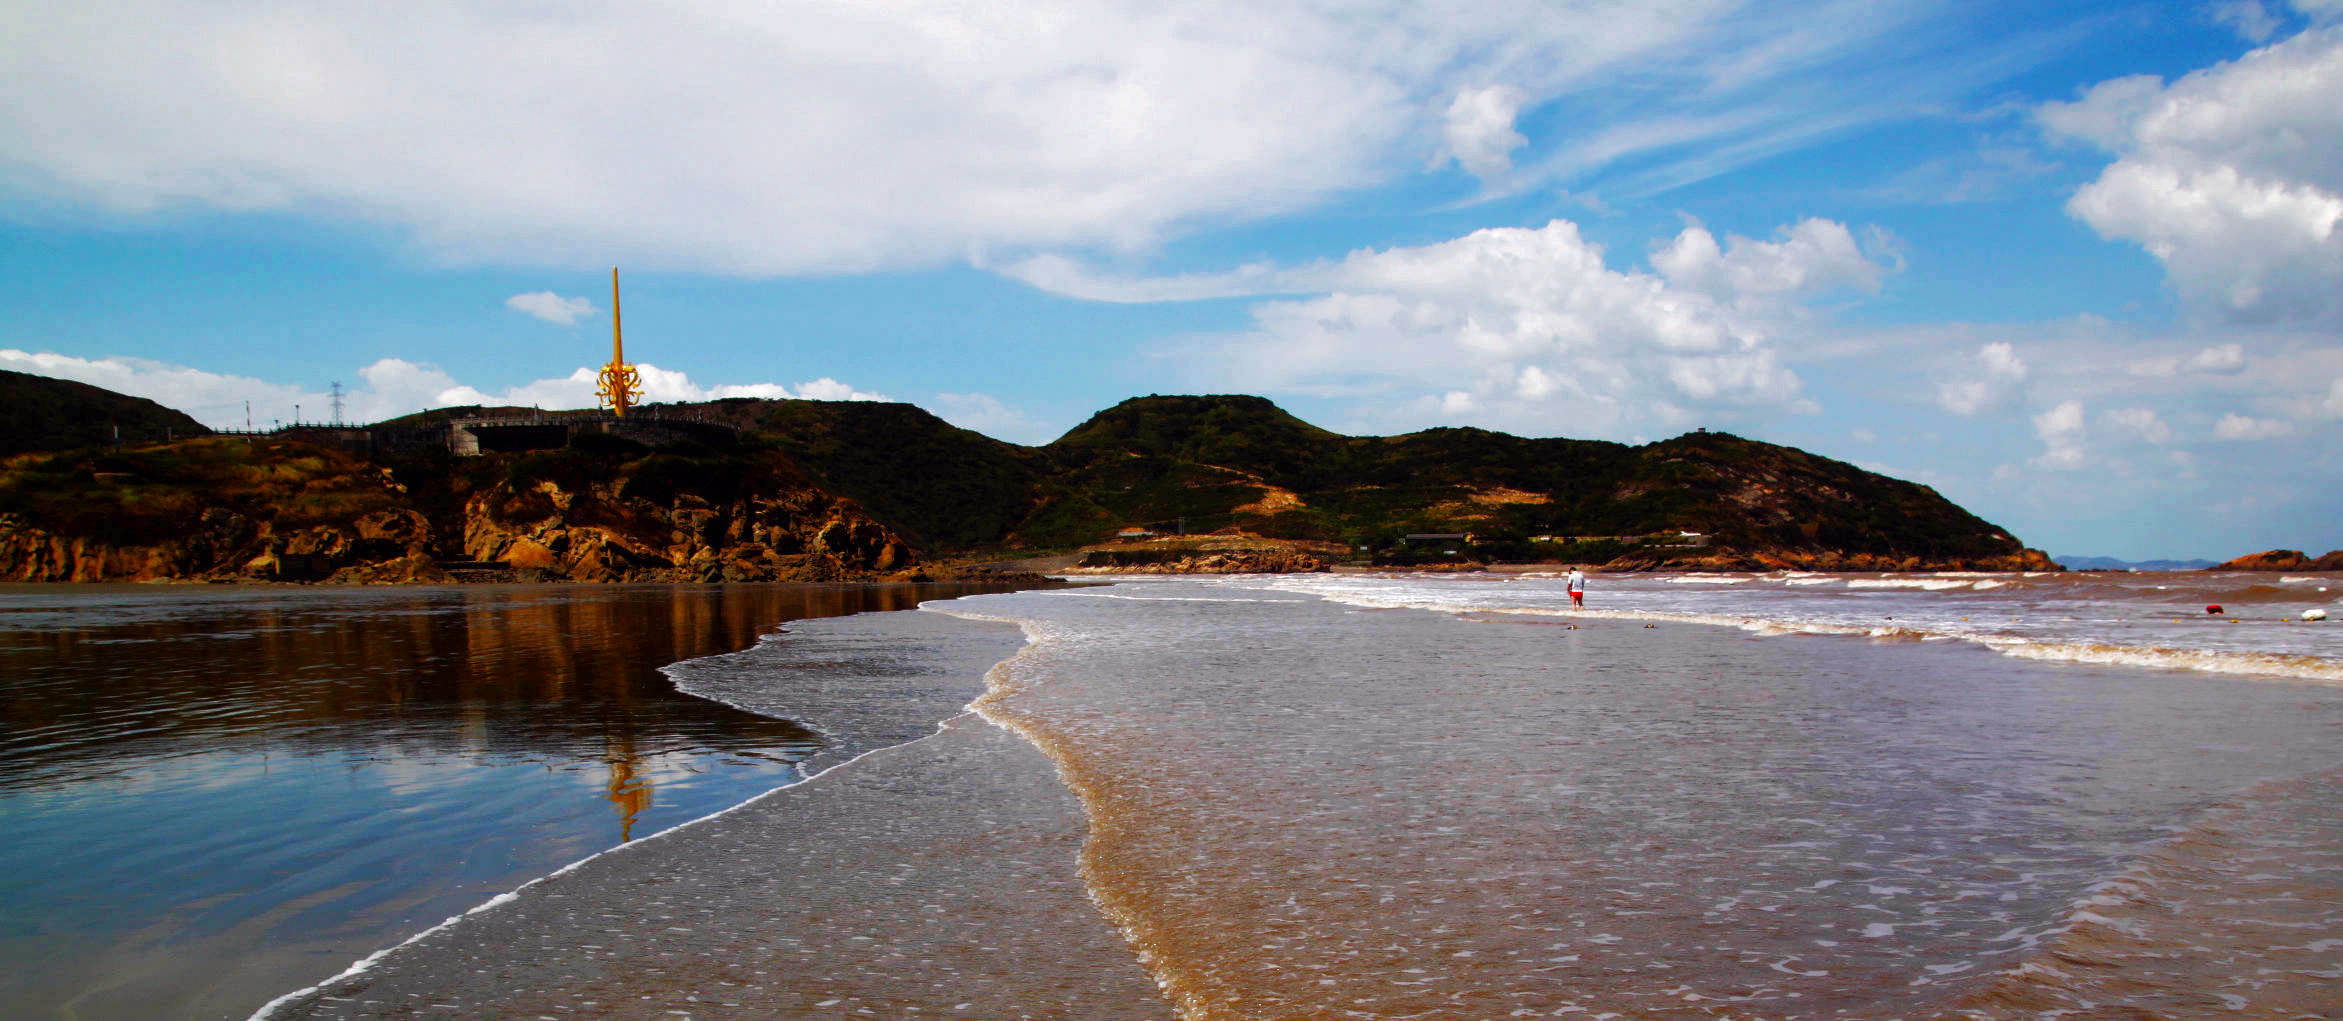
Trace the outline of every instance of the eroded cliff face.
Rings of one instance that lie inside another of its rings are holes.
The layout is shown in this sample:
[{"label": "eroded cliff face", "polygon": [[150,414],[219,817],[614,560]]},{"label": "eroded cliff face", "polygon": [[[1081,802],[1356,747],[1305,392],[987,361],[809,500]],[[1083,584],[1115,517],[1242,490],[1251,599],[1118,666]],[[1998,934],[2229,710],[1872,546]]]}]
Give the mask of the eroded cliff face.
[{"label": "eroded cliff face", "polygon": [[[58,536],[12,515],[0,515],[0,580],[36,582],[298,580],[333,580],[403,582],[445,580],[429,552],[430,527],[421,514],[402,507],[368,513],[347,524],[285,527],[218,506],[202,510],[182,536],[147,544],[118,544],[91,537]],[[360,572],[346,579],[336,577],[346,571]]]},{"label": "eroded cliff face", "polygon": [[461,506],[461,535],[436,535],[429,518],[411,506],[374,511],[349,522],[289,528],[222,507],[205,508],[179,537],[146,544],[115,544],[94,537],[56,535],[13,515],[0,515],[0,580],[19,582],[223,581],[319,581],[348,584],[448,582],[441,560],[469,560],[501,565],[524,579],[592,582],[679,581],[850,580],[904,570],[916,557],[895,533],[865,516],[855,504],[811,489],[789,489],[744,497],[719,505],[686,493],[663,501],[623,497],[616,483],[594,484],[574,492],[548,481],[519,490],[503,483],[472,494]]},{"label": "eroded cliff face", "polygon": [[687,492],[662,501],[624,495],[623,485],[597,483],[574,491],[547,481],[524,487],[500,484],[473,496],[464,507],[460,547],[467,560],[500,563],[535,576],[594,582],[633,581],[686,581],[845,580],[903,570],[916,558],[895,532],[867,517],[855,503],[803,487],[755,494],[717,503]]}]

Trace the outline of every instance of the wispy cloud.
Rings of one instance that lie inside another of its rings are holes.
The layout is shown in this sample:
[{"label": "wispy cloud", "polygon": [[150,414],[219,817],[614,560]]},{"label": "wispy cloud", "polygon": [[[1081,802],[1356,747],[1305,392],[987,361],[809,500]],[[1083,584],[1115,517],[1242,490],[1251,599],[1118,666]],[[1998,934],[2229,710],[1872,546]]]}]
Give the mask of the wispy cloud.
[{"label": "wispy cloud", "polygon": [[42,44],[0,51],[15,101],[0,107],[0,156],[49,193],[125,216],[183,206],[287,210],[391,224],[447,258],[572,265],[622,257],[637,265],[756,274],[836,272],[1002,258],[1053,249],[1138,250],[1197,227],[1285,214],[1452,162],[1501,190],[1575,183],[1625,166],[1628,191],[1670,188],[1867,123],[1951,105],[2023,64],[2029,51],[1924,0],[1842,1],[1793,13],[1731,0],[1461,6],[1392,0],[1361,9],[1212,0],[1170,6],[1133,0],[1052,0],[1007,6],[742,5],[700,0],[645,6],[506,6],[488,10],[454,0],[282,10],[178,0],[127,0],[99,11],[58,4],[26,10],[18,28]]},{"label": "wispy cloud", "polygon": [[505,301],[507,307],[558,325],[573,325],[599,311],[591,300],[584,298],[566,298],[549,291],[541,291],[513,295]]}]

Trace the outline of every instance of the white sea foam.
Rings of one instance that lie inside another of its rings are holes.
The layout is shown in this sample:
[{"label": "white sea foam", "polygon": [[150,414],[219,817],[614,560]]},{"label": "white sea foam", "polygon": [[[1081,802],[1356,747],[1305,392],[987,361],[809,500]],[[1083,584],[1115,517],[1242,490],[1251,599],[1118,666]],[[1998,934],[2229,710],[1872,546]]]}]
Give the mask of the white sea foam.
[{"label": "white sea foam", "polygon": [[1701,575],[1681,575],[1660,579],[1664,582],[1674,584],[1704,584],[1725,585],[1746,583],[1757,579],[1751,576]]},{"label": "white sea foam", "polygon": [[[2276,633],[2209,630],[2185,617],[2160,630],[2139,620],[2142,595],[2106,597],[2119,600],[2102,606],[2028,603],[2046,590],[2011,587],[2008,574],[1964,577],[1783,577],[1781,587],[1758,591],[1717,589],[1712,584],[1762,580],[1747,576],[1598,576],[1591,608],[1570,608],[1565,592],[1545,581],[1500,586],[1464,579],[1401,575],[1381,578],[1317,575],[1256,577],[1230,583],[1307,594],[1363,608],[1420,610],[1463,615],[1500,613],[1526,616],[1679,622],[1738,628],[1759,635],[1838,635],[1899,642],[1966,641],[2005,655],[2027,659],[2185,670],[2233,676],[2263,676],[2343,684],[2343,656],[2325,651],[2335,646],[2311,625]],[[1948,603],[1937,592],[2009,592],[2007,604]],[[1842,590],[1791,586],[1841,581],[1863,592],[1858,603]],[[2206,644],[2196,649],[2170,643],[2175,637]],[[1896,603],[1879,603],[1898,591],[1911,593]],[[2151,619],[2169,611],[2154,607]]]},{"label": "white sea foam", "polygon": [[1972,583],[1967,581],[1927,578],[1896,578],[1892,579],[1851,579],[1846,582],[1847,587],[1853,589],[1910,589],[1937,591],[1970,587]]}]

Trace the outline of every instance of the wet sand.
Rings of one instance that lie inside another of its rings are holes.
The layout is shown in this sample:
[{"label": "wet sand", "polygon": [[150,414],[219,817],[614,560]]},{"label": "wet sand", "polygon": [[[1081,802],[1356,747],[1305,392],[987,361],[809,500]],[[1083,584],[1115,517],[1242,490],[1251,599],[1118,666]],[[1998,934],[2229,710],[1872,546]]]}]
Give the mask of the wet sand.
[{"label": "wet sand", "polygon": [[2024,1017],[2057,1007],[2144,1017],[2295,1017],[2332,1007],[2343,947],[2343,813],[2335,783],[2343,694],[2331,688],[2122,667],[2023,662],[1959,644],[1808,636],[1763,638],[1725,628],[1350,610],[1312,598],[1169,584],[1080,593],[1024,593],[957,600],[950,611],[1025,622],[1036,643],[993,671],[984,710],[1024,736],[964,716],[935,737],[881,751],[722,816],[589,860],[290,1005],[279,1016],[909,1016],[1283,1018],[1571,1016]]},{"label": "wet sand", "polygon": [[883,750],[727,813],[620,849],[522,890],[515,898],[403,947],[367,970],[283,1005],[271,1016],[301,1018],[440,1016],[737,1017],[882,1016],[1151,1019],[1170,1015],[1122,939],[1093,908],[1073,866],[1085,829],[1079,805],[1058,781],[1047,759],[1013,734],[967,715],[931,738]]}]

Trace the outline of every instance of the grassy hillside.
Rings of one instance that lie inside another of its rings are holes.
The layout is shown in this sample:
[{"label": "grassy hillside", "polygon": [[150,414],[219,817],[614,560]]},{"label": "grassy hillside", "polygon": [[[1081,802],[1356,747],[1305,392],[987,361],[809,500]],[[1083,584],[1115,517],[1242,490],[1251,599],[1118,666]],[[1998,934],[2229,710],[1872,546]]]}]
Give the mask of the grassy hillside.
[{"label": "grassy hillside", "polygon": [[[802,490],[846,497],[927,556],[1014,550],[1057,550],[1106,541],[1127,525],[1200,533],[1226,529],[1403,554],[1408,533],[1469,533],[1473,557],[1688,560],[1716,553],[1865,558],[1860,563],[1987,561],[2025,552],[2017,540],[1926,488],[1788,447],[1705,430],[1642,446],[1443,428],[1390,437],[1349,437],[1310,425],[1259,396],[1151,396],[1107,408],[1045,447],[1021,447],[958,428],[906,403],[732,400],[660,408],[662,413],[730,424],[738,432],[708,431],[653,447],[602,434],[583,434],[569,450],[454,458],[441,451],[369,460],[268,439],[20,459],[0,481],[0,509],[58,533],[130,539],[169,533],[189,507],[236,507],[262,519],[321,520],[380,504],[386,479],[444,535],[458,532],[467,499],[495,485],[525,496],[546,482],[562,493],[623,480],[626,494],[665,504],[681,493],[721,505],[750,491]],[[126,409],[142,402],[51,380],[29,385],[40,408]],[[414,428],[445,419],[444,408],[385,425]],[[1688,530],[1712,544],[1688,554],[1675,536]]]},{"label": "grassy hillside", "polygon": [[1046,447],[1022,448],[959,430],[907,405],[776,401],[762,414],[762,429],[814,476],[934,548],[1054,547],[1103,541],[1125,524],[1198,532],[1232,528],[1272,536],[1388,548],[1409,532],[1463,532],[1514,555],[1620,555],[1630,545],[1530,545],[1532,536],[1615,538],[1690,531],[1707,534],[1722,549],[1827,551],[1883,557],[1982,558],[2016,554],[2020,543],[1926,488],[1791,448],[1720,433],[1698,432],[1639,447],[1600,441],[1524,438],[1479,429],[1444,428],[1391,437],[1349,437],[1311,426],[1258,396],[1149,396],[1104,410]]},{"label": "grassy hillside", "polygon": [[207,435],[212,431],[185,414],[147,400],[72,381],[0,370],[0,457],[35,451],[55,451],[113,444],[117,438],[126,445]]}]

